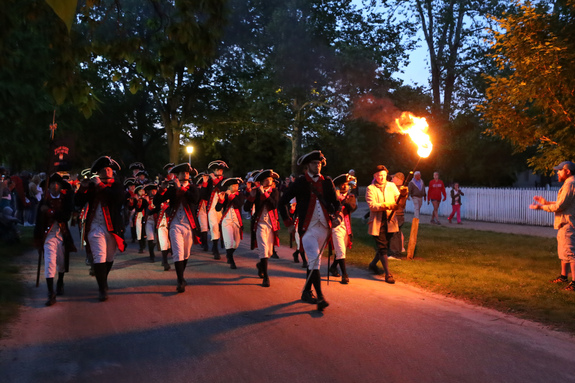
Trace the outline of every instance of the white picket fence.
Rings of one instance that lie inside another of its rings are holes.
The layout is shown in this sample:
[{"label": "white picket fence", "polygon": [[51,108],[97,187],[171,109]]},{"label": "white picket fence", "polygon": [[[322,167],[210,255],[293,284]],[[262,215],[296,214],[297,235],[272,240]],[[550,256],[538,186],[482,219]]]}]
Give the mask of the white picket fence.
[{"label": "white picket fence", "polygon": [[[503,188],[472,188],[460,187],[464,194],[462,198],[461,215],[463,220],[473,220],[489,222],[543,226],[553,226],[554,214],[540,210],[534,210],[528,209],[535,195],[539,195],[548,200],[552,201],[556,200],[558,188],[553,188],[549,190],[540,188],[525,189]],[[452,212],[450,192],[452,188],[446,188],[447,198],[445,202],[441,202],[438,216],[447,218]],[[425,201],[420,211],[423,215],[432,215],[433,206]],[[413,206],[412,201],[408,200],[406,206],[406,212],[413,213]],[[360,195],[365,195],[365,188],[360,188]]]},{"label": "white picket fence", "polygon": [[[553,226],[554,214],[540,210],[532,210],[528,207],[533,201],[533,196],[539,195],[548,200],[552,201],[556,200],[558,190],[532,189],[490,188],[461,188],[464,194],[462,198],[461,215],[463,220],[474,220],[490,222],[544,226]],[[446,188],[447,198],[445,202],[440,202],[439,215],[447,218],[452,212],[450,192],[451,188]],[[431,214],[433,210],[432,204],[425,202],[420,212],[424,214]],[[413,212],[413,203],[408,199],[406,207],[407,212]]]}]

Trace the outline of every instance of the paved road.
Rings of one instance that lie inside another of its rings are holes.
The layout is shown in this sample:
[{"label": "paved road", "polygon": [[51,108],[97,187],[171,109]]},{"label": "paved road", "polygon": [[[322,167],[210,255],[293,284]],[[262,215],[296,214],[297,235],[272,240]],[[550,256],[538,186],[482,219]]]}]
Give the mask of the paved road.
[{"label": "paved road", "polygon": [[280,260],[270,260],[271,288],[262,288],[255,269],[256,256],[247,249],[245,240],[237,256],[238,270],[230,270],[224,261],[216,261],[197,247],[187,268],[188,289],[183,295],[175,293],[175,271],[164,272],[159,263],[152,264],[131,245],[127,253],[119,256],[110,275],[110,300],[101,304],[96,300],[96,282],[88,273],[81,253],[74,258],[66,282],[66,293],[55,306],[45,307],[45,286],[33,287],[35,254],[24,255],[26,288],[29,293],[20,316],[9,328],[8,336],[0,342],[0,381],[9,382],[302,382],[575,382],[575,338],[510,316],[428,293],[400,283],[389,285],[360,269],[350,269],[351,282],[348,286],[332,282],[323,288],[330,305],[323,314],[314,307],[299,300],[305,270],[292,262],[289,248],[279,248]]}]

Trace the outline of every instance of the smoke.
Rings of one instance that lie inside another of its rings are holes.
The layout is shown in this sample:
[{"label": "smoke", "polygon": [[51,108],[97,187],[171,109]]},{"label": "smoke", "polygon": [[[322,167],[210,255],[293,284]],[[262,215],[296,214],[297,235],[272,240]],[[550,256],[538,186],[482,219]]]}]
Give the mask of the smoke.
[{"label": "smoke", "polygon": [[387,98],[377,98],[372,95],[365,95],[356,100],[356,101],[352,111],[352,116],[357,119],[361,119],[372,122],[380,126],[386,127],[389,133],[402,133],[395,120],[401,118],[403,112],[395,106],[391,100]]}]

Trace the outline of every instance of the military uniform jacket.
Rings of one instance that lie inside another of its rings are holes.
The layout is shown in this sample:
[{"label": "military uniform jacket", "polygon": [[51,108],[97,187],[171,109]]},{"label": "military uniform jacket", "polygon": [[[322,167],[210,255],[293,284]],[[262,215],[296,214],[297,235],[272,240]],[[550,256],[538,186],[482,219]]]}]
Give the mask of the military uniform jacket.
[{"label": "military uniform jacket", "polygon": [[337,198],[334,185],[331,178],[320,175],[318,181],[314,182],[306,171],[306,174],[299,177],[291,184],[288,189],[282,196],[279,203],[279,210],[282,218],[287,227],[293,225],[293,220],[290,216],[289,212],[290,206],[290,201],[295,197],[297,202],[296,211],[296,215],[298,219],[298,232],[301,238],[305,233],[309,225],[317,196],[320,203],[328,224],[331,222],[331,216],[335,215],[340,209],[340,203]]},{"label": "military uniform jacket", "polygon": [[222,211],[222,220],[230,210],[233,210],[232,214],[235,214],[238,219],[240,226],[240,230],[243,231],[243,222],[241,218],[241,209],[244,204],[245,198],[241,191],[230,195],[226,194],[224,197],[223,203],[218,197],[218,201],[215,207],[216,211]]},{"label": "military uniform jacket", "polygon": [[153,204],[156,206],[160,206],[164,201],[169,200],[169,205],[166,211],[168,222],[168,229],[180,205],[184,208],[188,220],[192,229],[195,229],[198,225],[195,213],[197,204],[199,200],[199,194],[197,186],[193,183],[189,183],[187,187],[181,187],[171,186],[167,188],[159,190],[153,200]]},{"label": "military uniform jacket", "polygon": [[96,213],[97,206],[101,207],[106,223],[107,230],[113,235],[118,247],[121,252],[125,251],[124,232],[124,224],[121,212],[125,197],[125,191],[120,183],[114,181],[110,183],[101,182],[97,185],[90,183],[88,187],[81,186],[76,193],[74,202],[76,206],[81,207],[88,204],[85,232],[89,233],[91,223]]},{"label": "military uniform jacket", "polygon": [[274,245],[279,247],[279,240],[278,233],[280,228],[278,216],[279,192],[278,188],[275,187],[271,189],[269,194],[260,192],[262,191],[258,187],[256,190],[256,196],[252,197],[248,195],[247,200],[244,206],[244,211],[251,213],[252,207],[256,206],[254,213],[251,217],[251,250],[257,248],[257,242],[256,235],[258,223],[265,208],[267,209],[271,222],[274,234]]},{"label": "military uniform jacket", "polygon": [[[51,194],[47,190],[47,197],[42,199],[39,203],[38,208],[37,221],[34,230],[34,241],[37,248],[41,249],[44,245],[47,236],[53,225],[56,224],[59,226],[63,239],[64,245],[64,250],[66,254],[77,251],[68,227],[68,223],[74,208],[72,191],[68,190],[62,190],[59,198],[52,198]],[[42,212],[42,206],[48,206],[49,210]],[[66,271],[68,266],[66,261]]]}]

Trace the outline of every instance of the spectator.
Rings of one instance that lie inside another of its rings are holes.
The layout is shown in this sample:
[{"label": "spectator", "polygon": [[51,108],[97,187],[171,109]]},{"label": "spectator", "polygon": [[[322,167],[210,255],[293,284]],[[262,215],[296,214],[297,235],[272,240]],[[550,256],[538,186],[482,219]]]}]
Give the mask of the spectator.
[{"label": "spectator", "polygon": [[28,214],[26,218],[27,224],[31,226],[35,225],[36,221],[36,216],[38,203],[41,201],[43,192],[40,184],[41,180],[39,175],[34,175],[31,180],[28,186],[28,198],[30,201],[30,207],[28,210]]},{"label": "spectator", "polygon": [[423,203],[426,199],[426,193],[424,181],[421,178],[421,173],[418,171],[416,171],[413,178],[408,185],[408,198],[412,200],[414,208],[414,217],[419,219],[420,215],[420,210]]},{"label": "spectator", "polygon": [[449,217],[448,218],[449,223],[452,223],[452,219],[455,214],[457,215],[457,224],[461,224],[460,210],[461,208],[461,196],[465,196],[464,195],[463,191],[460,190],[459,185],[458,183],[455,183],[453,188],[450,193],[452,201],[452,211]]},{"label": "spectator", "polygon": [[542,196],[534,196],[535,203],[531,204],[530,208],[536,210],[541,209],[555,214],[554,227],[557,230],[558,256],[561,262],[561,273],[559,277],[550,281],[552,283],[567,283],[568,279],[569,267],[571,271],[572,280],[564,290],[575,291],[575,195],[575,163],[568,161],[564,161],[554,168],[557,172],[559,182],[564,182],[558,193],[557,201],[546,201]]},{"label": "spectator", "polygon": [[446,198],[446,193],[444,183],[439,178],[439,173],[434,171],[434,179],[429,183],[428,204],[431,202],[433,206],[433,211],[431,219],[431,223],[439,225],[441,224],[438,219],[438,211],[442,195],[445,202]]}]

